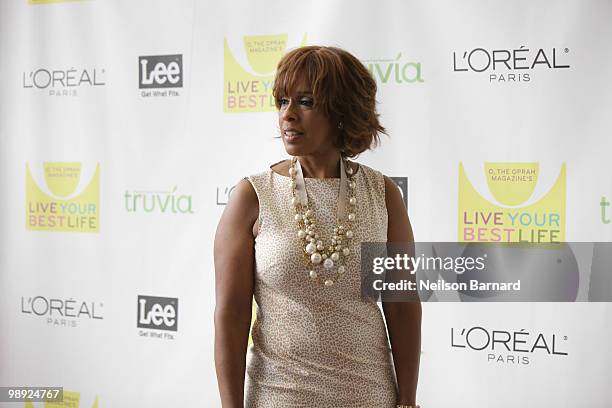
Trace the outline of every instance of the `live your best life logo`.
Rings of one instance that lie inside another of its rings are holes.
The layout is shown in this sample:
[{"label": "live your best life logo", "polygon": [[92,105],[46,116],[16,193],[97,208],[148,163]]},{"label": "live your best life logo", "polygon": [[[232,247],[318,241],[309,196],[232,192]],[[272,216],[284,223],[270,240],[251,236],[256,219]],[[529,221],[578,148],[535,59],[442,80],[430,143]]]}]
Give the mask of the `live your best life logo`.
[{"label": "live your best life logo", "polygon": [[103,314],[104,302],[85,300],[77,298],[48,297],[40,295],[36,296],[22,296],[20,302],[20,310],[22,314],[42,319],[49,325],[63,327],[76,327],[82,322],[87,321],[104,320]]},{"label": "live your best life logo", "polygon": [[558,175],[551,188],[538,200],[531,204],[524,205],[532,196],[537,183],[540,171],[538,163],[485,163],[484,168],[487,186],[490,193],[497,203],[490,202],[479,193],[467,177],[463,164],[459,163],[458,210],[458,242],[516,242],[539,243],[557,243],[565,241],[566,214],[566,165],[562,164]]},{"label": "live your best life logo", "polygon": [[515,365],[530,365],[534,359],[545,357],[550,358],[563,358],[568,356],[568,336],[555,333],[534,332],[523,329],[511,330],[493,329],[481,326],[459,328],[451,327],[450,332],[450,345],[453,350],[486,355],[486,362]]},{"label": "live your best life logo", "polygon": [[486,77],[490,83],[524,83],[529,82],[545,71],[551,71],[566,70],[570,68],[569,59],[570,49],[566,48],[551,47],[543,48],[531,48],[524,45],[517,48],[511,49],[498,48],[490,49],[479,47],[464,50],[452,51],[452,68],[454,72],[463,73],[469,73]]},{"label": "live your best life logo", "polygon": [[106,85],[106,73],[104,68],[90,67],[76,67],[72,66],[67,68],[59,67],[39,67],[26,71],[22,71],[22,88],[45,92],[50,96],[63,97],[68,96],[72,97],[79,96],[79,92],[84,89],[91,88],[98,88]]},{"label": "live your best life logo", "polygon": [[[284,54],[288,44],[288,34],[279,34],[275,35],[243,36],[242,49],[232,51],[229,40],[224,38],[224,85],[223,106],[224,112],[230,113],[253,112],[271,112],[277,110],[272,95],[272,90],[276,66]],[[300,46],[306,45],[307,35],[303,34]]]},{"label": "live your best life logo", "polygon": [[100,165],[96,164],[95,169],[88,179],[82,180],[82,168],[80,162],[45,162],[43,166],[44,178],[37,182],[32,175],[30,165],[26,163],[26,200],[25,213],[26,229],[33,231],[77,232],[98,232],[100,225]]},{"label": "live your best life logo", "polygon": [[182,54],[172,54],[170,55],[163,55],[141,56],[138,58],[139,88],[141,93],[141,97],[167,97],[180,96],[179,88],[183,88],[183,65]]}]

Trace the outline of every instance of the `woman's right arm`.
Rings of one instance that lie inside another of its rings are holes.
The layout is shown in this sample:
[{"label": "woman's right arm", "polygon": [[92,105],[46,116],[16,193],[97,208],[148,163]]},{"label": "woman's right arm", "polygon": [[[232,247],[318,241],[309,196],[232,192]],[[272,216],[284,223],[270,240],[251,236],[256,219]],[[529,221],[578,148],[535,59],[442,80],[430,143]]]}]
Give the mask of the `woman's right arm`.
[{"label": "woman's right arm", "polygon": [[258,217],[259,205],[255,191],[248,180],[242,180],[236,187],[224,211],[217,228],[214,244],[215,283],[216,301],[214,318],[215,328],[215,341],[214,350],[217,379],[223,408],[243,408],[246,353],[252,310],[254,251],[254,241],[253,226]]}]

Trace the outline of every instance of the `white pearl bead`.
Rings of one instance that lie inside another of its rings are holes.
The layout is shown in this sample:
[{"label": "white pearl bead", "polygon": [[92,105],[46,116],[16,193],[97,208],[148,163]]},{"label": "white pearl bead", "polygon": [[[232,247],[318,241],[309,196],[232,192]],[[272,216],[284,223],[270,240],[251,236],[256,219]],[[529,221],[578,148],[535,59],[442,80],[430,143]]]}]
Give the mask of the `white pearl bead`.
[{"label": "white pearl bead", "polygon": [[341,245],[336,245],[335,248],[336,251],[341,251],[342,247]]},{"label": "white pearl bead", "polygon": [[352,189],[354,189],[356,185],[357,184],[353,181],[349,182],[349,187]]},{"label": "white pearl bead", "polygon": [[331,256],[331,260],[334,261],[334,262],[339,260],[339,256],[340,257],[338,252],[333,252]]},{"label": "white pearl bead", "polygon": [[309,239],[308,237],[308,242],[314,243],[315,241],[315,239],[311,237]]},{"label": "white pearl bead", "polygon": [[298,214],[297,213],[294,217],[295,221],[297,222],[301,221],[302,217]]},{"label": "white pearl bead", "polygon": [[317,252],[316,252],[312,254],[310,258],[312,263],[316,265],[321,263],[322,259],[321,254],[320,254]]},{"label": "white pearl bead", "polygon": [[298,198],[296,197],[292,197],[291,202],[291,203],[293,206],[297,206],[299,202]]},{"label": "white pearl bead", "polygon": [[316,271],[312,270],[309,271],[309,276],[314,279],[318,276]]},{"label": "white pearl bead", "polygon": [[338,244],[342,244],[342,240],[341,239],[337,239],[339,240],[336,240],[337,245]]},{"label": "white pearl bead", "polygon": [[349,202],[351,205],[355,205],[356,203],[356,198],[354,197],[350,197]]},{"label": "white pearl bead", "polygon": [[333,260],[329,258],[328,258],[324,261],[323,265],[325,269],[329,269],[333,268],[334,264]]},{"label": "white pearl bead", "polygon": [[322,258],[323,260],[327,259],[327,254],[322,254]]},{"label": "white pearl bead", "polygon": [[333,285],[333,281],[331,280],[327,280],[324,282],[325,286],[329,286],[328,287]]},{"label": "white pearl bead", "polygon": [[306,218],[307,217],[311,217],[312,216],[312,212],[311,210],[307,210],[305,213]]},{"label": "white pearl bead", "polygon": [[312,242],[308,244],[305,249],[308,254],[311,255],[315,253],[316,251],[316,245]]},{"label": "white pearl bead", "polygon": [[306,232],[304,230],[300,229],[297,233],[298,238],[302,239],[305,238],[306,234]]},{"label": "white pearl bead", "polygon": [[338,225],[338,229],[340,232],[344,230],[344,226],[340,225],[339,227]]},{"label": "white pearl bead", "polygon": [[348,220],[350,221],[354,221],[355,219],[355,214],[353,213],[349,213],[348,216]]},{"label": "white pearl bead", "polygon": [[354,238],[353,237],[353,231],[351,230],[347,230],[345,234],[348,239]]},{"label": "white pearl bead", "polygon": [[290,183],[290,185],[292,189],[296,187],[296,182],[295,180],[291,180]]},{"label": "white pearl bead", "polygon": [[345,267],[343,266],[339,266],[338,268],[338,272],[339,274],[343,274],[345,271]]},{"label": "white pearl bead", "polygon": [[294,176],[296,174],[296,170],[293,166],[292,164],[292,167],[289,168],[289,175]]},{"label": "white pearl bead", "polygon": [[317,248],[318,251],[323,251],[324,249],[324,245],[322,244],[317,244],[316,248]]},{"label": "white pearl bead", "polygon": [[317,234],[315,234],[314,237],[315,239],[319,239],[319,235]]},{"label": "white pearl bead", "polygon": [[305,220],[304,218],[304,223],[307,225],[311,223],[311,221],[310,220],[306,218]]},{"label": "white pearl bead", "polygon": [[347,173],[350,175],[352,175],[354,171],[351,167],[347,167]]},{"label": "white pearl bead", "polygon": [[343,251],[343,255],[345,256],[347,256],[351,253],[350,252],[349,248],[344,248]]}]

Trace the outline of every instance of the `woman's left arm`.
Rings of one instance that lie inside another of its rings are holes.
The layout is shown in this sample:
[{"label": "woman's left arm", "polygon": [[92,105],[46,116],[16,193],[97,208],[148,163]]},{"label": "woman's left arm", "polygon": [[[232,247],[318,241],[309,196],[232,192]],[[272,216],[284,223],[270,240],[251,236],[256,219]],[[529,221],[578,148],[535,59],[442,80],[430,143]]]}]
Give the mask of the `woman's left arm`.
[{"label": "woman's left arm", "polygon": [[[398,404],[416,405],[416,394],[418,379],[421,342],[421,303],[417,300],[402,302],[383,302],[383,308],[392,351],[398,387]],[[385,176],[385,196],[388,215],[388,225],[387,242],[392,243],[403,243],[398,246],[405,247],[410,256],[410,250],[414,251],[414,237],[408,216],[399,189],[389,178]]]}]

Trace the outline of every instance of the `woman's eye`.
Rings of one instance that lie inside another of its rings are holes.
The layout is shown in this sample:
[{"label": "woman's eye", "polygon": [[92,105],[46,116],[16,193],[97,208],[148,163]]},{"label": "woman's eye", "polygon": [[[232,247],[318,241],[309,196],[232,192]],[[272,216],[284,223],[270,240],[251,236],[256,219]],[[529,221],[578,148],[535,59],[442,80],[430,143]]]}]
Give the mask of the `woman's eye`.
[{"label": "woman's eye", "polygon": [[304,98],[300,101],[302,105],[309,106],[309,107],[313,106],[314,103],[313,100],[312,100],[308,98]]},{"label": "woman's eye", "polygon": [[[312,99],[308,98],[303,98],[299,100],[299,104],[303,106],[309,107],[313,107],[314,106],[314,102]],[[278,105],[281,106],[285,106],[289,104],[289,99],[287,98],[279,98],[278,101]]]}]

